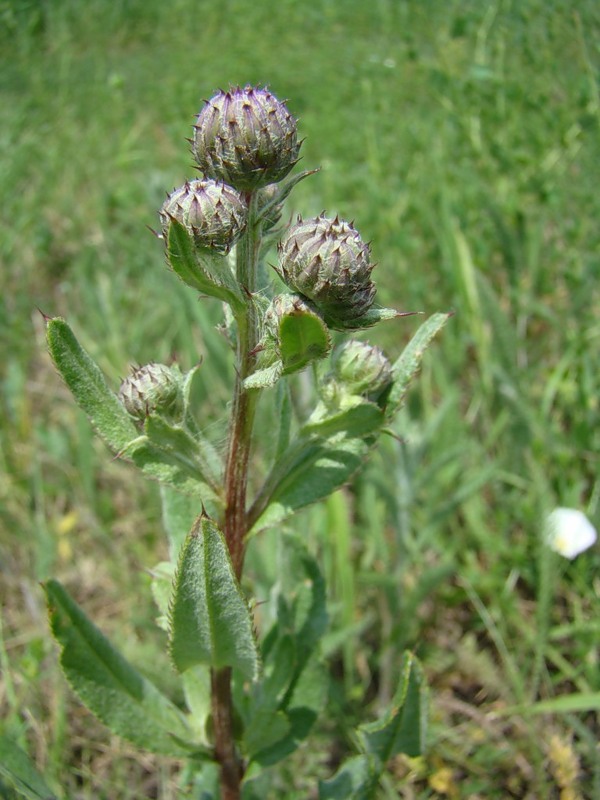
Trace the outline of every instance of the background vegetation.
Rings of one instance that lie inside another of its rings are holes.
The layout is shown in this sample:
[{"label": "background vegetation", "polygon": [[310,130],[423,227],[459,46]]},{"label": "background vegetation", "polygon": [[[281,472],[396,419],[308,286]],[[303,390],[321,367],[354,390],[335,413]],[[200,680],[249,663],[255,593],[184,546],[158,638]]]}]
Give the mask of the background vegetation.
[{"label": "background vegetation", "polygon": [[[599,127],[600,6],[593,0],[306,0],[171,0],[1,1],[0,6],[0,187],[3,222],[0,246],[0,594],[2,600],[0,726],[28,750],[63,795],[75,798],[172,798],[184,796],[176,763],[147,756],[112,738],[74,699],[59,672],[38,581],[52,575],[64,580],[91,617],[164,687],[172,678],[156,628],[147,572],[165,553],[157,489],[108,456],[55,373],[45,351],[42,312],[64,315],[116,386],[131,364],[177,357],[185,370],[204,356],[206,421],[219,437],[218,416],[228,395],[229,354],[212,328],[219,318],[216,303],[201,302],[163,267],[161,247],[144,227],[155,225],[164,193],[193,173],[184,141],[202,98],[231,83],[267,83],[300,119],[304,168],[322,165],[322,172],[296,189],[289,213],[339,212],[372,241],[381,301],[405,310],[457,310],[430,354],[395,431],[358,481],[297,520],[329,577],[333,708],[282,782],[280,797],[309,798],[317,776],[329,775],[349,744],[336,734],[342,721],[365,719],[392,693],[402,648],[417,650],[432,686],[430,750],[423,760],[394,762],[382,798],[600,798],[598,739],[600,553],[596,548],[568,564],[541,547],[541,522],[554,504],[582,508],[598,526],[600,428]],[[274,580],[276,531],[253,542],[248,591],[259,601]],[[395,357],[419,320],[390,321],[368,337]],[[324,733],[338,742],[325,750]]]}]

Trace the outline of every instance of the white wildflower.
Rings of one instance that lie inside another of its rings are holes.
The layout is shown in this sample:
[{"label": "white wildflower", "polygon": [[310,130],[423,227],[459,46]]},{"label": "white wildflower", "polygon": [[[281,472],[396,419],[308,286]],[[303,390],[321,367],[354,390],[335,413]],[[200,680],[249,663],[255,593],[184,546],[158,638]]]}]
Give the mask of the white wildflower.
[{"label": "white wildflower", "polygon": [[581,511],[569,508],[555,508],[546,520],[546,539],[551,549],[566,558],[572,559],[589,548],[596,542],[597,533],[595,528]]}]

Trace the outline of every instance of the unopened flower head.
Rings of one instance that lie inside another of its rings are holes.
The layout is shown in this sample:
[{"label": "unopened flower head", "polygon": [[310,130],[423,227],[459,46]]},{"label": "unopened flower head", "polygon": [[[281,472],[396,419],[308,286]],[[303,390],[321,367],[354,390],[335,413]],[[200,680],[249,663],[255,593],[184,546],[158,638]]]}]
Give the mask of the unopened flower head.
[{"label": "unopened flower head", "polygon": [[595,528],[581,511],[569,508],[560,507],[553,510],[546,520],[546,539],[551,549],[566,558],[573,559],[578,555],[591,547],[597,541],[597,533]]},{"label": "unopened flower head", "polygon": [[392,382],[392,367],[389,361],[380,349],[367,343],[350,339],[334,350],[331,360],[332,374],[333,378],[344,386],[347,390],[353,394],[375,398],[379,397]]},{"label": "unopened flower head", "polygon": [[177,417],[182,410],[181,377],[179,370],[162,364],[152,363],[134,369],[131,375],[122,381],[118,395],[125,408],[131,416],[139,420],[144,420],[149,414],[156,413],[170,417]]},{"label": "unopened flower head", "polygon": [[297,124],[286,106],[267,90],[247,85],[220,92],[206,102],[199,114],[194,128],[193,154],[201,170],[207,177],[222,180],[241,191],[250,191],[282,180],[298,160],[300,145],[297,139]]},{"label": "unopened flower head", "polygon": [[361,328],[361,319],[372,306],[376,289],[370,278],[373,266],[370,262],[370,249],[368,244],[364,243],[353,225],[338,218],[330,219],[323,214],[315,218],[304,220],[299,217],[297,223],[291,227],[286,237],[279,245],[280,273],[286,284],[295,291],[307,297],[317,305],[330,327],[341,330]]},{"label": "unopened flower head", "polygon": [[198,248],[226,254],[243,233],[247,220],[247,205],[238,192],[226,185],[212,180],[191,180],[175,190],[168,196],[159,213],[163,229],[163,237],[167,238],[170,224],[174,220],[182,224],[193,238]]}]

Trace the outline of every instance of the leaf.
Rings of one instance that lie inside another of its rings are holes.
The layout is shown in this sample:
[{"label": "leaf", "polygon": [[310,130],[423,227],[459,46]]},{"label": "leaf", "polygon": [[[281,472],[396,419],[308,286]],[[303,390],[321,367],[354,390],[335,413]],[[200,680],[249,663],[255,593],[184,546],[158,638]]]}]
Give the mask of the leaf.
[{"label": "leaf", "polygon": [[172,561],[176,563],[179,558],[179,552],[197,516],[197,501],[188,495],[177,491],[167,485],[163,484],[160,488],[160,492],[162,511],[162,522],[169,541],[169,552]]},{"label": "leaf", "polygon": [[358,397],[351,397],[352,404],[345,408],[332,411],[328,410],[325,404],[320,403],[302,429],[302,435],[316,434],[323,436],[332,436],[338,433],[343,433],[348,437],[362,437],[375,432],[381,428],[384,422],[384,413],[376,404]]},{"label": "leaf", "polygon": [[61,648],[60,663],[69,683],[88,708],[115,733],[143,748],[164,755],[181,756],[188,755],[190,732],[183,714],[147,679],[140,674],[110,643],[73,600],[59,582],[50,579],[44,586],[46,592],[52,631]]},{"label": "leaf", "polygon": [[358,755],[351,758],[344,762],[336,774],[330,779],[326,781],[319,781],[319,800],[371,800],[377,787],[380,771],[375,760],[365,755]]},{"label": "leaf", "polygon": [[[48,786],[28,755],[11,740],[3,734],[0,738],[0,774],[7,779],[17,792],[29,800],[54,800],[55,796]],[[0,784],[0,793],[2,788]]]},{"label": "leaf", "polygon": [[159,616],[156,620],[158,626],[162,629],[168,632],[168,614],[170,597],[172,592],[172,586],[175,570],[174,565],[170,562],[159,562],[151,571],[151,591],[156,605],[159,611]]},{"label": "leaf", "polygon": [[183,457],[176,452],[161,448],[149,440],[148,436],[142,435],[133,440],[121,451],[120,456],[130,460],[148,476],[160,482],[171,486],[184,493],[199,496],[204,504],[212,511],[219,507],[220,501],[210,487],[202,481],[202,475]]},{"label": "leaf", "polygon": [[[303,664],[299,677],[288,700],[284,704],[284,711],[273,714],[273,720],[279,720],[282,715],[287,721],[287,733],[277,741],[273,741],[274,737],[269,736],[270,742],[266,743],[253,755],[252,760],[264,767],[271,766],[282,760],[296,750],[307,737],[324,706],[328,689],[328,680],[327,673],[317,654],[313,654],[309,661]],[[263,714],[259,711],[254,719],[260,719]],[[256,741],[255,746],[260,744],[256,736],[252,738]],[[254,721],[248,727],[252,729]]]},{"label": "leaf", "polygon": [[[327,626],[326,596],[324,579],[315,560],[309,553],[305,545],[298,537],[289,536],[285,553],[288,557],[282,568],[286,576],[293,577],[295,591],[289,592],[287,586],[288,581],[284,576],[278,601],[278,622],[265,641],[263,680],[255,686],[251,700],[251,712],[247,720],[244,738],[250,757],[262,766],[269,766],[278,762],[294,751],[309,734],[319,714],[324,707],[329,685],[328,673],[321,662],[319,643]],[[272,716],[282,730],[281,736],[276,737],[266,725],[266,714]],[[283,731],[280,712],[287,721],[287,730]]]},{"label": "leaf", "polygon": [[199,253],[194,243],[192,236],[187,232],[186,228],[175,220],[171,220],[169,226],[167,252],[170,265],[183,282],[205,295],[214,297],[230,304],[234,310],[239,311],[245,307],[245,301],[240,288],[229,264],[228,257],[216,254]]},{"label": "leaf", "polygon": [[204,515],[198,518],[183,547],[175,581],[170,611],[170,653],[176,668],[181,672],[197,664],[207,664],[216,669],[230,666],[237,669],[250,680],[255,680],[259,671],[259,659],[251,615],[235,576],[224,537],[212,520]]},{"label": "leaf", "polygon": [[283,368],[283,374],[289,374],[300,370],[307,366],[311,361],[325,357],[331,348],[331,339],[326,325],[317,314],[307,309],[296,308],[293,313],[287,313],[282,316],[279,326],[279,347]]},{"label": "leaf", "polygon": [[211,690],[210,669],[205,665],[197,665],[183,672],[182,678],[186,704],[190,712],[190,723],[200,741],[208,746],[207,727],[211,712]]},{"label": "leaf", "polygon": [[251,759],[256,756],[258,763],[263,763],[260,754],[287,736],[290,732],[291,725],[287,716],[282,712],[269,709],[259,709],[252,719],[252,723],[244,730],[244,749],[247,757]]},{"label": "leaf", "polygon": [[384,763],[399,753],[414,757],[421,755],[424,749],[427,720],[427,694],[422,669],[416,657],[410,652],[404,654],[401,679],[390,709],[380,720],[360,726],[358,732],[361,741],[366,752],[376,756]]},{"label": "leaf", "polygon": [[370,441],[357,438],[347,438],[342,433],[328,438],[313,437],[299,438],[275,464],[250,513],[252,527],[250,536],[285,519],[298,509],[322,499],[345,484],[363,464],[371,445]]},{"label": "leaf", "polygon": [[243,384],[245,390],[256,389],[263,389],[273,387],[279,380],[283,373],[283,363],[279,360],[268,367],[257,370],[245,379]]},{"label": "leaf", "polygon": [[420,367],[423,355],[437,333],[441,330],[452,315],[451,313],[438,313],[431,315],[419,328],[400,356],[393,365],[394,382],[391,389],[387,405],[386,416],[390,419],[398,411],[402,404],[408,388],[411,381],[418,371]]},{"label": "leaf", "polygon": [[64,319],[58,317],[48,320],[46,332],[49,351],[55,365],[79,405],[88,416],[97,432],[114,451],[120,451],[133,439],[138,436],[138,431],[125,409],[116,396],[109,388],[100,369],[78,342],[69,326]]}]

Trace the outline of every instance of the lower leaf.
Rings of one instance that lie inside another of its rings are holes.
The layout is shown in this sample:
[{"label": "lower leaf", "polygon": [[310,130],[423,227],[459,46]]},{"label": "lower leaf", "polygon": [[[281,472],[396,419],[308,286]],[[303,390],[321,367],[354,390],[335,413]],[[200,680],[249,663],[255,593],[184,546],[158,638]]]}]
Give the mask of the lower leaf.
[{"label": "lower leaf", "polygon": [[52,632],[62,649],[60,663],[69,683],[87,707],[115,733],[143,748],[164,755],[185,756],[194,745],[188,742],[191,736],[184,716],[171,701],[160,692],[158,688],[142,675],[118,652],[84,613],[58,581],[50,580],[45,585]]}]

